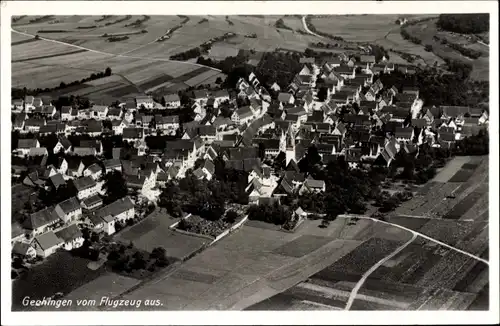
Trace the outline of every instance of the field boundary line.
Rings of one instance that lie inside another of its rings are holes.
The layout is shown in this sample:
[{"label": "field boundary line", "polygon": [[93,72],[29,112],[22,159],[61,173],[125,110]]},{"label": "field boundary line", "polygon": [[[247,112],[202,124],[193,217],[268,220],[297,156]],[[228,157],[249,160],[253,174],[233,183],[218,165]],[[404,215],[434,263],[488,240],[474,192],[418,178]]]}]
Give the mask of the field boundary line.
[{"label": "field boundary line", "polygon": [[363,275],[351,292],[351,293],[347,302],[344,310],[350,310],[350,309],[359,290],[366,280],[376,269],[382,265],[387,261],[398,254],[403,250],[417,238],[417,234],[412,232],[412,238],[399,247],[389,255],[383,258],[374,265],[366,272]]},{"label": "field boundary line", "polygon": [[[114,54],[97,50],[92,49],[69,43],[64,42],[52,39],[45,38],[40,36],[38,36],[40,40],[45,40],[45,41],[57,43],[77,48],[99,54],[106,55],[113,57],[119,57],[137,59],[148,60],[153,61],[174,62],[206,68],[219,72],[223,72],[219,69],[215,68],[201,64],[185,61],[174,60],[163,58],[139,57],[135,56],[131,56],[120,54]],[[30,34],[22,32],[16,30],[11,27],[11,31],[22,35],[31,37],[35,37],[35,35]]]},{"label": "field boundary line", "polygon": [[350,218],[369,219],[373,221],[378,222],[396,227],[413,233],[425,239],[436,243],[449,249],[456,251],[474,259],[483,262],[489,266],[489,262],[487,260],[465,251],[457,248],[445,243],[426,235],[406,227],[393,223],[366,216],[350,215],[338,215],[341,217],[346,218]]}]

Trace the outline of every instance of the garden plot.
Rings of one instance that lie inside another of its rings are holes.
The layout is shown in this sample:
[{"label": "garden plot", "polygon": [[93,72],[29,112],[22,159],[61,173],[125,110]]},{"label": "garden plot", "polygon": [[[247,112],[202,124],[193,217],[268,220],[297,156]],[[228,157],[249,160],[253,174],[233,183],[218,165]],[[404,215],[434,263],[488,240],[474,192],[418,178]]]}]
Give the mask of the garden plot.
[{"label": "garden plot", "polygon": [[175,222],[165,214],[157,211],[139,223],[119,233],[116,237],[117,240],[126,243],[132,241],[137,248],[150,252],[157,247],[161,247],[165,248],[167,252],[167,256],[176,258],[181,260],[193,253],[201,249],[206,245],[208,240],[197,237],[182,234],[170,230],[169,226]]},{"label": "garden plot", "polygon": [[[418,230],[421,233],[447,244],[452,246],[454,245],[472,231],[478,224],[471,222],[467,222],[456,220],[440,220],[434,219],[425,224],[422,228]],[[482,223],[481,221],[476,223]]]}]

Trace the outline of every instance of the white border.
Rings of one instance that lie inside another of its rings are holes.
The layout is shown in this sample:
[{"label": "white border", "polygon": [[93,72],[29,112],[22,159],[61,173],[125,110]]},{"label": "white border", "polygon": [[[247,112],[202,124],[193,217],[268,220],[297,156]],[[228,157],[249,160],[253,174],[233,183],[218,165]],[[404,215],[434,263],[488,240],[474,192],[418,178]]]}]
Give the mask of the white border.
[{"label": "white border", "polygon": [[[2,325],[51,325],[120,324],[124,325],[143,324],[217,324],[221,325],[238,324],[382,324],[458,324],[499,323],[498,264],[499,251],[498,232],[498,173],[498,142],[495,135],[498,131],[498,92],[498,53],[498,5],[496,1],[333,1],[252,1],[198,1],[194,2],[174,1],[163,2],[149,1],[76,1],[2,1],[1,6],[1,98],[1,144],[2,156],[1,173],[2,193],[1,197],[2,225],[2,306]],[[179,14],[199,15],[264,14],[383,14],[465,13],[469,12],[490,12],[490,128],[493,136],[491,140],[490,169],[490,312],[372,312],[203,312],[105,312],[15,313],[11,312],[10,249],[10,199],[10,99],[11,73],[10,67],[11,53],[10,16],[16,15],[75,14],[81,15],[126,14],[174,15]]]}]

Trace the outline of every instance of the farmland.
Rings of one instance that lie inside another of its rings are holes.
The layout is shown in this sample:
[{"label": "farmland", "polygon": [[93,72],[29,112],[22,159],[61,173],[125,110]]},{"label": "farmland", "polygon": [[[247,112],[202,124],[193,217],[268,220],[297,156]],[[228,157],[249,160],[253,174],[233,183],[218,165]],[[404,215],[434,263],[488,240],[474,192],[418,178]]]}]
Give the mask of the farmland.
[{"label": "farmland", "polygon": [[[472,78],[479,80],[488,80],[489,76],[488,70],[489,64],[488,55],[489,57],[489,47],[468,39],[464,36],[457,34],[444,31],[439,31],[436,26],[437,19],[423,22],[413,25],[405,27],[409,34],[423,41],[421,47],[428,44],[432,46],[432,52],[441,58],[447,58],[465,62],[468,63],[472,63],[473,67]],[[467,48],[473,49],[481,53],[481,57],[474,59],[465,56],[448,45],[449,43],[464,45]],[[449,42],[446,45],[443,40]]]},{"label": "farmland", "polygon": [[[12,309],[17,311],[21,310],[30,309],[30,307],[24,307],[21,302],[24,297],[28,296],[32,299],[41,299],[44,297],[48,297],[58,292],[66,294],[83,285],[99,277],[105,272],[105,268],[102,267],[96,270],[92,270],[87,267],[89,260],[73,256],[68,252],[59,252],[52,255],[42,263],[29,269],[26,273],[12,283],[13,290]],[[60,275],[65,275],[65,277],[60,277]]]}]

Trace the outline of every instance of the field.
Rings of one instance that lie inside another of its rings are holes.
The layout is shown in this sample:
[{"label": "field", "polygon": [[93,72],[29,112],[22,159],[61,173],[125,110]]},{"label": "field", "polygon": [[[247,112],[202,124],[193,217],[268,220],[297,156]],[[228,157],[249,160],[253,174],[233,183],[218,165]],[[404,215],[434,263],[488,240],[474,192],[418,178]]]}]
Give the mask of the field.
[{"label": "field", "polygon": [[206,239],[182,234],[170,230],[169,226],[176,222],[165,213],[156,211],[139,223],[121,232],[116,236],[116,240],[125,243],[132,241],[137,248],[150,252],[156,247],[161,247],[165,248],[167,252],[167,256],[181,260],[200,249],[209,241]]},{"label": "field", "polygon": [[[32,299],[40,299],[51,296],[58,292],[66,294],[83,285],[99,277],[105,272],[105,268],[102,267],[96,270],[92,270],[87,267],[89,260],[73,256],[68,252],[61,251],[55,253],[38,265],[31,268],[18,279],[12,282],[12,309],[17,311],[36,308],[24,307],[21,300],[28,295]],[[60,276],[65,274],[65,278]]]},{"label": "field", "polygon": [[[218,77],[225,79],[224,75],[213,69],[196,65],[188,62],[177,62],[168,60],[170,55],[189,49],[206,41],[212,37],[227,32],[222,30],[208,33],[207,35],[198,35],[194,27],[187,24],[173,34],[171,38],[163,42],[155,42],[157,38],[165,34],[168,29],[178,25],[182,19],[176,16],[153,16],[138,28],[124,26],[143,16],[134,16],[125,22],[104,27],[105,22],[111,21],[124,17],[110,17],[99,23],[94,22],[101,17],[67,16],[54,16],[56,23],[51,23],[51,19],[38,23],[28,23],[25,18],[15,24],[18,32],[12,32],[12,79],[14,87],[42,88],[58,86],[62,81],[67,83],[87,77],[94,72],[100,72],[110,66],[114,73],[126,79],[124,85],[103,84],[99,85],[101,89],[85,89],[84,94],[93,100],[108,101],[115,97],[131,96],[161,88],[165,91],[172,91],[201,84],[214,84]],[[127,34],[130,38],[122,42],[108,42],[101,36],[106,33],[110,35]],[[40,33],[40,40],[34,40],[34,36],[40,30],[60,30],[65,32],[55,33]],[[78,90],[70,89],[65,93],[71,94],[85,87],[78,87]],[[95,28],[79,28],[94,25],[102,25]],[[137,33],[146,28],[149,33]],[[56,95],[66,95],[61,89]]]},{"label": "field", "polygon": [[[68,309],[60,309],[58,310],[78,311],[80,310],[87,311],[91,308],[97,309],[100,301],[102,297],[114,297],[120,294],[138,284],[140,281],[136,279],[112,273],[105,273],[105,274],[76,289],[68,295],[64,297],[64,299],[73,301],[73,306],[64,307]],[[93,307],[76,305],[76,300],[96,300],[97,305]]]},{"label": "field", "polygon": [[[488,260],[488,157],[456,157],[447,164],[433,180],[419,190],[413,199],[403,204],[384,219],[393,226],[361,219],[356,222],[357,231],[351,230],[349,238],[363,241],[356,248],[306,280],[276,295],[248,307],[247,310],[337,310],[345,308],[353,290],[364,274],[372,268],[373,272],[369,274],[358,289],[349,310],[488,310],[489,266],[478,258]],[[395,226],[402,226],[431,238],[417,236],[413,241],[408,242],[410,233]],[[334,223],[332,237],[341,237],[338,218]],[[405,243],[409,244],[389,259],[381,260]],[[447,245],[437,244],[433,239]]]},{"label": "field", "polygon": [[[260,227],[259,224],[245,225],[240,229],[181,265],[179,269],[169,276],[145,285],[125,296],[125,299],[147,297],[160,297],[163,301],[163,307],[169,310],[230,309],[239,310],[285,290],[344,256],[358,246],[363,241],[351,239],[362,229],[368,227],[369,222],[362,221],[358,227],[348,225],[343,219],[333,223],[331,229],[318,229],[319,221],[306,221],[303,226],[294,234]],[[304,252],[304,246],[308,248],[307,253]]]}]

